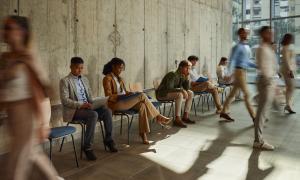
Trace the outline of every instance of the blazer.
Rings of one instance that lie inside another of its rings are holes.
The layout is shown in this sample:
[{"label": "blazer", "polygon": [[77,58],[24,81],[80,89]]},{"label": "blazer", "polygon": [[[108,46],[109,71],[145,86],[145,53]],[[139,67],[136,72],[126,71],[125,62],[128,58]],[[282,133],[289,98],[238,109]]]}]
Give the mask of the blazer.
[{"label": "blazer", "polygon": [[179,92],[183,90],[189,90],[190,88],[190,83],[188,79],[182,75],[180,75],[182,74],[178,71],[174,72],[170,72],[166,74],[156,91],[156,96],[159,100],[159,97],[166,97],[168,93],[173,92]]},{"label": "blazer", "polygon": [[[78,101],[77,92],[77,88],[73,78],[73,75],[70,73],[69,75],[60,80],[60,97],[63,107],[63,119],[65,122],[69,122],[73,120],[74,115],[77,109],[79,109],[83,103]],[[88,102],[93,103],[91,90],[90,88],[88,79],[84,76],[82,76],[81,79],[85,89]]]},{"label": "blazer", "polygon": [[[108,104],[107,102],[108,107],[114,111],[114,105],[118,100],[117,84],[116,83],[113,77],[113,74],[111,73],[107,75],[103,78],[103,84],[104,92],[106,97],[110,97],[108,99]],[[128,93],[128,91],[126,89],[124,81],[121,77],[119,82],[121,87],[121,88],[125,90],[126,93]]]}]

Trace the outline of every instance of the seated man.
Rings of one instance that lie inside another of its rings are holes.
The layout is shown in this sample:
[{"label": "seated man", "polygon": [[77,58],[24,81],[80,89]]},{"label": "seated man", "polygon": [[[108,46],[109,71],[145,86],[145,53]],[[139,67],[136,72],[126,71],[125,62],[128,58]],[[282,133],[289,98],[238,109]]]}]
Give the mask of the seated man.
[{"label": "seated man", "polygon": [[190,75],[191,83],[191,87],[192,91],[197,92],[202,92],[204,91],[212,94],[217,109],[216,113],[220,113],[222,109],[222,105],[221,105],[219,96],[218,92],[218,88],[210,81],[210,79],[202,75],[197,73],[196,66],[197,61],[199,60],[198,57],[194,56],[189,56],[188,59],[191,62],[192,66],[192,67],[189,73]]},{"label": "seated man", "polygon": [[[191,108],[193,96],[193,92],[189,89],[189,85],[190,83],[188,79],[189,74],[190,64],[188,61],[185,60],[180,62],[179,66],[176,72],[170,72],[166,74],[156,91],[156,96],[158,100],[175,100],[175,115],[176,115],[174,123],[175,126],[186,128],[187,126],[182,122],[193,124],[196,122],[189,119],[189,113]],[[181,120],[181,105],[183,101],[184,98],[185,100],[186,98],[183,118]]]},{"label": "seated man", "polygon": [[94,109],[92,97],[88,79],[81,75],[83,68],[84,61],[79,57],[72,57],[71,62],[70,70],[71,68],[71,73],[60,81],[60,95],[61,101],[63,105],[63,115],[64,121],[70,122],[71,121],[82,121],[86,126],[86,130],[84,140],[84,151],[88,160],[95,160],[97,159],[92,149],[92,146],[96,124],[98,119],[104,121],[105,131],[105,146],[108,147],[111,152],[117,152],[114,142],[112,138],[112,114],[111,110],[104,105],[99,108]]}]

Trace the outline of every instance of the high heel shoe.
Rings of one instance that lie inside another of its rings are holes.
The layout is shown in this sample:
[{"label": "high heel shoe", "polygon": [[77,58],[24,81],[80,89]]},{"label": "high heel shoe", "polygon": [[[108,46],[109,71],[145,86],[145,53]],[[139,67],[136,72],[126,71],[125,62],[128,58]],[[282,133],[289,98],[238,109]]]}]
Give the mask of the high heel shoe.
[{"label": "high heel shoe", "polygon": [[297,113],[290,108],[291,107],[286,106],[285,105],[284,112],[288,111],[287,112],[290,114],[294,114]]},{"label": "high heel shoe", "polygon": [[147,140],[147,137],[145,133],[140,133],[140,137],[142,138],[143,144],[148,145],[151,143]]},{"label": "high heel shoe", "polygon": [[110,152],[114,153],[118,152],[118,148],[117,150],[115,143],[112,141],[108,142],[104,142],[105,147],[107,147],[108,148]]}]

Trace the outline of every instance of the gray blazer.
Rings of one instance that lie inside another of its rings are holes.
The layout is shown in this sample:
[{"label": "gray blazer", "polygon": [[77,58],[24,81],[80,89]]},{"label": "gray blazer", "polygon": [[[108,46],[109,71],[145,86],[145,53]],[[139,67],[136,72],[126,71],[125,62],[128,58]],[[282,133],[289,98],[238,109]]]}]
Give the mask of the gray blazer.
[{"label": "gray blazer", "polygon": [[[71,73],[69,75],[60,80],[60,97],[63,107],[63,119],[65,122],[69,122],[72,121],[76,110],[80,108],[83,103],[82,102],[78,102],[77,91],[76,85],[74,81],[74,79]],[[87,98],[89,103],[93,103],[91,90],[90,88],[88,79],[84,76],[81,77],[81,78],[86,91]]]}]

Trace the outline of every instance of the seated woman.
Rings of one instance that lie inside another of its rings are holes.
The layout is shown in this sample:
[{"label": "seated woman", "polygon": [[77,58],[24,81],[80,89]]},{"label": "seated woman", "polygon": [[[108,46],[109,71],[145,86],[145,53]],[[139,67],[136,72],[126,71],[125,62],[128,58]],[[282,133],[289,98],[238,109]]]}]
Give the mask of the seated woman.
[{"label": "seated woman", "polygon": [[122,72],[125,68],[125,63],[122,59],[114,58],[104,66],[103,73],[105,76],[103,80],[103,84],[105,95],[109,97],[108,102],[108,106],[114,111],[121,111],[133,109],[139,111],[139,132],[144,144],[149,144],[146,133],[150,132],[149,124],[149,120],[156,118],[156,121],[163,126],[168,124],[170,121],[170,119],[161,115],[158,111],[149,100],[147,96],[143,93],[136,93],[128,92],[125,87],[124,81],[120,76]]},{"label": "seated woman", "polygon": [[[189,90],[190,86],[189,85],[190,83],[188,79],[190,64],[188,61],[185,60],[180,62],[179,66],[176,72],[170,72],[166,74],[156,91],[156,96],[158,100],[166,101],[173,100],[175,101],[175,118],[174,125],[180,127],[184,128],[188,127],[183,123],[193,124],[196,122],[189,119],[189,113],[191,108],[193,96],[193,91]],[[182,120],[181,117],[181,106],[184,99],[186,100],[185,103],[184,114]]]},{"label": "seated woman", "polygon": [[228,61],[226,57],[222,57],[217,67],[216,74],[217,72],[218,82],[221,85],[231,85],[233,81],[233,79],[232,75],[229,75],[227,68]]},{"label": "seated woman", "polygon": [[188,59],[191,63],[192,64],[192,68],[189,73],[190,74],[191,84],[191,89],[195,92],[202,92],[204,91],[212,94],[217,110],[216,113],[220,113],[222,109],[222,107],[219,96],[218,87],[215,86],[210,80],[210,79],[202,75],[200,75],[197,73],[196,66],[197,61],[199,60],[197,56],[189,56]]}]

